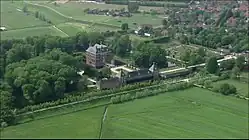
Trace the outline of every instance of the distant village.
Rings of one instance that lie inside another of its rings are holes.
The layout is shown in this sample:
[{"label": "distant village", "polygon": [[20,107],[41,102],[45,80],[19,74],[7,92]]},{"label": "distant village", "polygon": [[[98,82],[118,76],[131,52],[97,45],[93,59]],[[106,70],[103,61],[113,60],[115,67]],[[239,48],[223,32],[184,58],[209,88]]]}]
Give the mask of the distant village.
[{"label": "distant village", "polygon": [[85,10],[84,12],[88,14],[103,15],[117,17],[115,16],[124,17],[131,17],[132,15],[130,12],[126,11],[124,10],[126,9],[119,9],[121,10],[114,9],[108,10],[110,9],[105,9],[103,10],[95,8],[97,9],[88,9],[90,8],[86,9]]}]

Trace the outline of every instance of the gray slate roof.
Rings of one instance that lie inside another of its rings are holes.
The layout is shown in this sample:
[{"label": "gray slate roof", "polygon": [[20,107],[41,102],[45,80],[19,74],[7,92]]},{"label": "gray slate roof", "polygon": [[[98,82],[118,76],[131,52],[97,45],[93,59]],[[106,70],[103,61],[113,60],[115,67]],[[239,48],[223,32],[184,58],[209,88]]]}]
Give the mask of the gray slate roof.
[{"label": "gray slate roof", "polygon": [[95,53],[94,54],[98,53],[99,50],[107,48],[107,46],[105,45],[100,44],[96,44],[93,46],[89,46],[89,47],[86,51],[91,53]]}]

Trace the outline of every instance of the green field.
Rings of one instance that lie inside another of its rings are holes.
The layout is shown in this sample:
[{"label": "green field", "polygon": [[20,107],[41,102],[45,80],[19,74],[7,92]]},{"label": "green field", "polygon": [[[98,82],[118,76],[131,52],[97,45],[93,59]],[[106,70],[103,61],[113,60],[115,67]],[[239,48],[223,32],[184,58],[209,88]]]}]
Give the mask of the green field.
[{"label": "green field", "polygon": [[1,133],[1,137],[4,138],[83,138],[81,137],[88,138],[94,138],[98,137],[99,133],[99,129],[102,115],[104,110],[101,106],[100,108],[97,108],[88,110],[60,116],[43,119],[34,121],[27,123],[21,124],[16,126],[12,126],[5,129]]},{"label": "green field", "polygon": [[[71,2],[64,4],[59,4],[56,6],[50,2],[42,1],[32,1],[32,4],[21,1],[14,1],[13,3],[10,1],[1,1],[1,26],[7,27],[7,31],[1,32],[1,39],[19,38],[23,38],[29,36],[39,35],[43,35],[47,34],[50,35],[54,35],[65,36],[67,33],[70,37],[80,31],[98,31],[117,30],[124,23],[128,23],[130,28],[137,28],[138,25],[143,24],[151,24],[154,26],[159,26],[162,19],[156,16],[149,15],[135,14],[131,18],[123,17],[111,17],[107,16],[93,15],[86,14],[82,11],[86,8],[95,8],[100,7],[104,9],[109,9],[107,8],[116,9],[120,9],[125,7],[121,5],[95,4],[85,3],[80,4],[75,2]],[[36,11],[45,16],[46,19],[51,21],[52,25],[38,19],[33,15]],[[88,25],[80,23],[73,19],[84,21],[89,21],[93,22],[92,24]],[[56,33],[48,27],[54,25],[61,30]],[[26,4],[29,14],[25,14],[25,13],[21,11]],[[94,23],[98,23],[109,25],[113,25],[115,27],[101,26]],[[40,33],[37,32],[43,28],[44,30]],[[36,5],[37,3],[41,4],[40,6]],[[133,24],[136,23],[137,25]],[[46,25],[47,27],[45,30]]]},{"label": "green field", "polygon": [[50,26],[51,27],[43,27],[29,28],[14,30],[7,31],[1,32],[1,40],[8,39],[14,39],[12,38],[18,39],[16,38],[20,39],[30,36],[38,36],[47,35],[60,36],[64,37],[66,36],[65,34]]},{"label": "green field", "polygon": [[[84,13],[84,9],[88,8],[93,9],[93,8],[106,9],[119,9],[127,7],[128,6],[120,5],[103,4],[83,3],[71,2],[64,4],[60,4],[56,6],[54,4],[50,3],[46,3],[42,2],[44,3],[38,3],[40,4],[51,8],[63,14],[68,17],[72,17],[74,19],[85,20],[94,22],[103,23],[119,26],[121,26],[122,23],[128,23],[130,26],[131,27],[135,28],[137,26],[133,25],[133,23],[142,24],[151,24],[155,26],[161,25],[161,21],[162,19],[156,16],[149,15],[135,14],[131,17],[130,18],[122,17],[121,18],[113,17],[98,15],[92,15],[86,14]],[[34,6],[30,5],[28,5],[32,7]],[[152,7],[149,8],[153,9]]]},{"label": "green field", "polygon": [[244,82],[241,82],[236,80],[228,79],[229,80],[225,80],[219,81],[213,84],[213,86],[217,85],[217,84],[221,85],[219,84],[227,83],[235,86],[237,90],[238,93],[245,96],[248,96],[249,92],[248,90],[249,84]]},{"label": "green field", "polygon": [[1,1],[1,26],[8,28],[6,29],[8,30],[22,28],[39,26],[43,26],[48,25],[47,23],[38,19],[37,19],[32,15],[27,15],[23,12],[19,10],[22,10],[22,6],[20,2],[18,3],[12,3],[9,1]]},{"label": "green field", "polygon": [[108,106],[107,118],[103,126],[103,132],[102,137],[105,138],[248,138],[248,102],[244,100],[240,100],[236,98],[221,96],[206,90],[195,88],[186,90],[168,93],[161,95],[143,99],[136,100],[132,102],[129,102],[122,104]]},{"label": "green field", "polygon": [[[156,96],[142,99],[139,99],[121,104],[111,105],[106,109],[106,114],[101,133],[103,138],[248,138],[248,102],[240,99],[229,96],[225,96],[202,89],[198,88],[193,88],[181,91],[170,92]],[[8,127],[1,132],[1,137],[6,138],[98,138],[100,130],[100,122],[104,113],[104,107],[98,107],[98,108],[81,111],[74,113],[46,118],[14,126]]]}]

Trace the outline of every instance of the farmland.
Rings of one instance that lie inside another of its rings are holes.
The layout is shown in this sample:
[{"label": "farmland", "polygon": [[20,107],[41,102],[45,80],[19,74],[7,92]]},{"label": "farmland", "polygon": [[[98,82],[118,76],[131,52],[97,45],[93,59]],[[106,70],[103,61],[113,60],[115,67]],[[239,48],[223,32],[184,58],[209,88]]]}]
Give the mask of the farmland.
[{"label": "farmland", "polygon": [[218,95],[209,91],[196,88],[186,90],[173,92],[157,96],[116,105],[112,105],[108,107],[107,118],[103,126],[103,138],[161,138],[165,137],[170,138],[174,138],[178,137],[185,138],[234,138],[248,138],[248,110],[247,101],[240,100],[235,98]]},{"label": "farmland", "polygon": [[2,132],[1,133],[1,137],[6,138],[83,138],[81,137],[90,138],[94,138],[98,137],[99,132],[99,128],[102,114],[103,114],[103,108],[99,108],[93,109],[64,115],[38,120],[31,122],[14,126],[9,127]]},{"label": "farmland", "polygon": [[[228,96],[225,96],[205,90],[197,88],[193,88],[185,90],[170,92],[156,96],[143,99],[139,99],[121,104],[109,105],[106,111],[106,118],[103,124],[102,131],[102,138],[165,138],[163,137],[172,138],[180,137],[191,138],[248,138],[248,110],[247,101]],[[70,138],[99,138],[100,124],[104,111],[104,107],[98,107],[100,108],[91,109],[74,113],[46,118],[6,128],[2,133],[3,138],[17,137],[20,138]]]},{"label": "farmland", "polygon": [[49,27],[44,27],[28,28],[16,30],[12,30],[4,32],[1,33],[1,39],[7,39],[18,38],[20,39],[24,37],[32,36],[49,35],[60,36],[64,37],[67,36],[51,26]]},{"label": "farmland", "polygon": [[227,80],[219,81],[213,84],[214,86],[218,84],[219,85],[225,83],[227,83],[235,86],[236,88],[238,93],[245,96],[248,96],[249,92],[248,94],[248,85],[249,87],[248,83],[241,82],[237,80],[234,80],[231,79]]}]

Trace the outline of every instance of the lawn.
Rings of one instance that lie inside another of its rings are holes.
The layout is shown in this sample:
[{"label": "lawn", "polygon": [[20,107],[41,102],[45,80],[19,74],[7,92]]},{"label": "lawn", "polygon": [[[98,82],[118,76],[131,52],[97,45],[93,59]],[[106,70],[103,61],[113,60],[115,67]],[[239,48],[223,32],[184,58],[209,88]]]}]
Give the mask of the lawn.
[{"label": "lawn", "polygon": [[85,31],[85,30],[87,27],[87,25],[76,23],[64,23],[56,25],[57,29],[58,28],[70,36],[74,36],[79,32]]},{"label": "lawn", "polygon": [[49,25],[47,23],[36,18],[32,15],[28,15],[21,11],[19,10],[22,10],[22,6],[20,6],[21,2],[19,5],[18,2],[10,3],[12,2],[10,1],[1,1],[1,26],[3,26],[7,28],[7,30],[14,29],[30,27],[40,26],[44,26]]},{"label": "lawn", "polygon": [[236,80],[228,79],[229,80],[225,80],[219,81],[213,84],[214,86],[218,84],[221,85],[219,84],[227,83],[235,86],[237,90],[238,93],[242,95],[248,96],[249,93],[248,88],[249,87],[248,83],[241,82]]},{"label": "lawn", "polygon": [[224,96],[203,89],[195,88],[186,90],[167,93],[160,95],[143,99],[139,99],[132,102],[109,106],[107,110],[107,118],[103,125],[102,138],[248,138],[248,102],[237,98]]},{"label": "lawn", "polygon": [[100,124],[102,115],[104,110],[103,107],[98,107],[100,108],[96,108],[78,112],[59,116],[34,121],[27,123],[22,124],[8,127],[1,132],[1,138],[97,138],[99,134]]},{"label": "lawn", "polygon": [[51,26],[47,27],[41,27],[29,28],[21,29],[6,31],[1,32],[1,40],[7,39],[11,39],[15,38],[16,39],[20,39],[30,36],[38,36],[47,35],[60,36],[65,37],[65,34],[62,33]]}]

